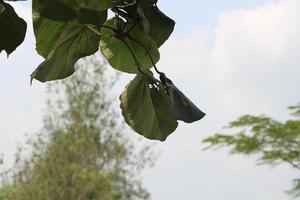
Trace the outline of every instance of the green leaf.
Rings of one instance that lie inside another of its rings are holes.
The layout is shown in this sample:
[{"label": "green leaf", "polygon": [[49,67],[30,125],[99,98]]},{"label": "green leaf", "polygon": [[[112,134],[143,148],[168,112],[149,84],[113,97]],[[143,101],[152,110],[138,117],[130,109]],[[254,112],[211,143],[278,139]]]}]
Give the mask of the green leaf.
[{"label": "green leaf", "polygon": [[23,41],[25,37],[27,26],[26,22],[21,18],[17,15],[12,6],[0,0],[0,4],[5,7],[4,11],[2,7],[2,11],[0,14],[0,51],[5,50],[7,54],[8,55],[14,51]]},{"label": "green leaf", "polygon": [[189,99],[176,87],[170,79],[169,79],[163,74],[164,75],[160,75],[160,79],[165,86],[166,90],[170,97],[172,106],[172,111],[175,118],[175,119],[183,121],[187,123],[191,123],[195,121],[197,121],[203,118],[206,114],[203,112]]},{"label": "green leaf", "polygon": [[113,7],[117,5],[116,2],[118,1],[114,0],[58,0],[61,2],[73,8],[78,10],[81,8],[89,9],[99,11],[103,11]]},{"label": "green leaf", "polygon": [[52,20],[61,21],[69,21],[74,20],[77,16],[76,11],[62,3],[57,0],[33,0],[33,7],[38,11],[41,16]]},{"label": "green leaf", "polygon": [[97,11],[81,8],[79,12],[79,19],[80,23],[87,24],[92,24],[96,26],[100,26],[106,21],[107,17],[107,10],[103,11]]},{"label": "green leaf", "polygon": [[[103,27],[101,30],[101,35],[100,48],[103,55],[105,56],[112,67],[123,72],[134,73],[138,73],[139,71],[137,65],[144,69],[150,69],[153,65],[147,51],[148,50],[154,62],[157,63],[159,59],[159,52],[157,46],[155,42],[152,38],[145,34],[143,30],[140,26],[136,25],[129,33],[129,36],[123,33],[119,34],[119,36],[112,30],[108,28]],[[131,24],[125,22],[120,19],[119,24],[120,29],[119,32],[125,32],[131,28]],[[104,23],[104,25],[117,29],[117,18],[112,18]],[[139,44],[131,39],[132,38],[140,43]],[[137,61],[133,58],[136,57]]]},{"label": "green leaf", "polygon": [[48,56],[46,60],[40,64],[36,70],[31,74],[31,78],[37,79],[42,82],[59,79],[65,78],[73,74],[74,70],[74,66],[77,61],[81,58],[95,53],[98,49],[99,40],[99,36],[94,32],[84,25],[75,25],[67,27],[61,35],[55,46]]},{"label": "green leaf", "polygon": [[33,0],[33,8],[32,12],[34,32],[36,40],[36,49],[39,54],[45,58],[46,58],[51,51],[54,47],[56,43],[59,39],[62,33],[69,25],[74,24],[92,24],[98,26],[102,25],[105,21],[107,17],[107,11],[96,11],[84,9],[80,9],[78,12],[78,18],[70,23],[63,22],[51,20],[41,16],[37,8],[37,0]]},{"label": "green leaf", "polygon": [[154,7],[150,7],[143,9],[144,14],[146,19],[147,19],[150,26],[150,29],[148,34],[156,41],[158,47],[162,45],[169,37],[173,31],[174,29],[175,23],[172,19],[167,16],[162,12],[161,12],[157,6],[152,6]]},{"label": "green leaf", "polygon": [[64,29],[66,28],[67,24],[62,22],[50,20],[46,19],[48,18],[41,17],[37,11],[33,9],[33,15],[32,13],[33,18],[33,22],[34,32],[36,40],[36,49],[39,54],[45,58],[46,58],[54,47],[56,43],[56,42],[60,37]]},{"label": "green leaf", "polygon": [[122,113],[127,124],[134,130],[138,133],[149,139],[153,139],[163,141],[174,131],[175,131],[178,125],[172,114],[170,98],[164,91],[162,84],[151,75],[138,74],[126,87],[124,91],[120,96]]}]

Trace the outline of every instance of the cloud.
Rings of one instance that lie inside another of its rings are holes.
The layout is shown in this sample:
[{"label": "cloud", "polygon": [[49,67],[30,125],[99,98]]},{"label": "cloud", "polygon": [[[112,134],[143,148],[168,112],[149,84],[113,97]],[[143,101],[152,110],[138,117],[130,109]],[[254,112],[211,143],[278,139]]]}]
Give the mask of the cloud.
[{"label": "cloud", "polygon": [[[161,60],[159,64],[161,70],[165,71],[196,104],[207,113],[207,117],[200,122],[190,125],[181,124],[177,131],[170,137],[166,143],[159,145],[163,152],[156,168],[152,173],[147,174],[146,179],[150,182],[149,187],[154,187],[154,199],[160,195],[165,199],[247,199],[282,200],[287,198],[283,191],[291,186],[291,178],[296,178],[296,174],[287,167],[280,167],[271,170],[267,167],[255,167],[252,159],[241,157],[227,157],[225,151],[209,152],[202,152],[200,142],[204,137],[220,131],[222,127],[230,121],[243,114],[260,114],[265,113],[281,120],[286,120],[288,116],[286,107],[300,101],[300,89],[299,85],[300,75],[299,58],[300,46],[300,0],[284,0],[277,3],[267,3],[255,9],[224,12],[220,17],[214,33],[201,28],[184,37],[170,39],[161,50]],[[160,184],[154,184],[159,178]],[[160,178],[164,173],[165,180]]]},{"label": "cloud", "polygon": [[[240,157],[228,157],[225,151],[209,152],[202,152],[201,140],[205,137],[219,131],[229,121],[240,115],[247,113],[256,114],[267,113],[280,119],[287,119],[285,107],[299,101],[300,59],[299,55],[300,49],[300,0],[283,0],[278,3],[268,3],[256,9],[225,12],[220,16],[215,32],[201,28],[193,31],[189,35],[178,37],[171,37],[161,49],[161,60],[158,65],[159,69],[166,72],[183,91],[203,110],[207,113],[207,117],[201,121],[190,125],[180,123],[178,130],[168,138],[167,142],[157,145],[163,152],[155,168],[145,174],[145,182],[153,195],[153,199],[205,199],[209,200],[224,199],[238,200],[243,199],[281,200],[286,199],[283,190],[288,189],[291,183],[291,179],[295,177],[295,173],[285,166],[271,170],[267,167],[255,167],[252,159]],[[41,114],[43,105],[44,85],[37,82],[29,88],[29,75],[42,59],[35,53],[30,7],[24,6],[18,1],[15,8],[21,15],[28,20],[28,36],[23,44],[11,56],[9,60],[1,55],[0,72],[0,79],[3,84],[0,85],[1,96],[0,103],[0,152],[13,152],[15,140],[19,141],[24,132],[37,129],[41,124]],[[124,89],[125,81],[120,86],[120,91]],[[6,137],[1,133],[1,129],[5,132]]]}]

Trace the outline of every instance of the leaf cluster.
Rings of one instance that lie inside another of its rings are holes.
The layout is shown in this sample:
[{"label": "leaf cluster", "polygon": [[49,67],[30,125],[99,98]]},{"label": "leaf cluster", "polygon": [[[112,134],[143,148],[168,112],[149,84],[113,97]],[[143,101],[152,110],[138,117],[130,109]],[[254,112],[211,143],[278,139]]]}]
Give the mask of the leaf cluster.
[{"label": "leaf cluster", "polygon": [[[155,139],[163,141],[175,130],[178,124],[177,119],[190,123],[201,119],[206,115],[192,103],[173,83],[165,74],[157,69],[156,64],[160,58],[159,47],[170,37],[176,23],[158,8],[157,0],[40,0],[32,0],[32,16],[34,32],[36,40],[36,50],[45,60],[31,73],[31,81],[35,79],[43,82],[67,78],[75,72],[75,65],[79,59],[96,53],[99,49],[112,67],[121,72],[137,74],[135,78],[130,82],[120,98],[122,111],[125,120],[133,130],[150,139]],[[156,79],[150,71],[153,67],[160,77],[160,81]],[[114,16],[108,19],[108,12]]]}]

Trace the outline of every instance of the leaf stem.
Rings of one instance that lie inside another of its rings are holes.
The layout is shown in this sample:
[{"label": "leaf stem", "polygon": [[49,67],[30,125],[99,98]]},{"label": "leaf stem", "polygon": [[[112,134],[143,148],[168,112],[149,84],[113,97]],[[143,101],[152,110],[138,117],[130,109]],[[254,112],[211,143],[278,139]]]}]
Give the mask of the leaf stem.
[{"label": "leaf stem", "polygon": [[165,74],[157,69],[159,68],[157,68],[153,59],[149,51],[142,43],[137,40],[133,38],[128,34],[128,38],[133,41],[137,43],[138,44],[143,47],[148,55],[148,56],[150,59],[153,66],[155,70],[158,74],[162,75]]}]

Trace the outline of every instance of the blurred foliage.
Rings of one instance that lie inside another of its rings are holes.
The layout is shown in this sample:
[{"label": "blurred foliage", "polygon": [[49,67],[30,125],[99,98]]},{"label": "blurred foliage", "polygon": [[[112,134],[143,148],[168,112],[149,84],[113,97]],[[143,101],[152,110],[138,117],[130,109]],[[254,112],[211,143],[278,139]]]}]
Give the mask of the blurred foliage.
[{"label": "blurred foliage", "polygon": [[150,195],[142,186],[138,175],[141,170],[152,165],[155,160],[150,146],[136,145],[133,140],[128,138],[124,132],[124,127],[115,111],[114,98],[111,92],[117,76],[106,71],[103,63],[94,57],[85,60],[78,66],[78,70],[70,79],[49,84],[47,106],[44,117],[44,125],[37,138],[29,140],[30,154],[26,156],[26,151],[20,150],[17,154],[14,165],[11,169],[2,172],[1,177],[0,200],[113,200],[149,199]]},{"label": "blurred foliage", "polygon": [[[282,163],[286,163],[298,170],[300,170],[300,102],[298,105],[289,107],[292,113],[293,118],[284,122],[277,121],[269,117],[261,115],[262,116],[256,116],[246,115],[241,117],[235,121],[229,123],[227,128],[237,132],[229,135],[225,134],[216,134],[210,137],[206,138],[203,142],[208,145],[207,149],[225,147],[231,147],[231,154],[237,154],[250,155],[254,154],[259,155],[258,164],[268,164],[274,166]],[[300,179],[296,179],[294,182],[294,187],[288,192],[296,197],[300,197]]]}]

